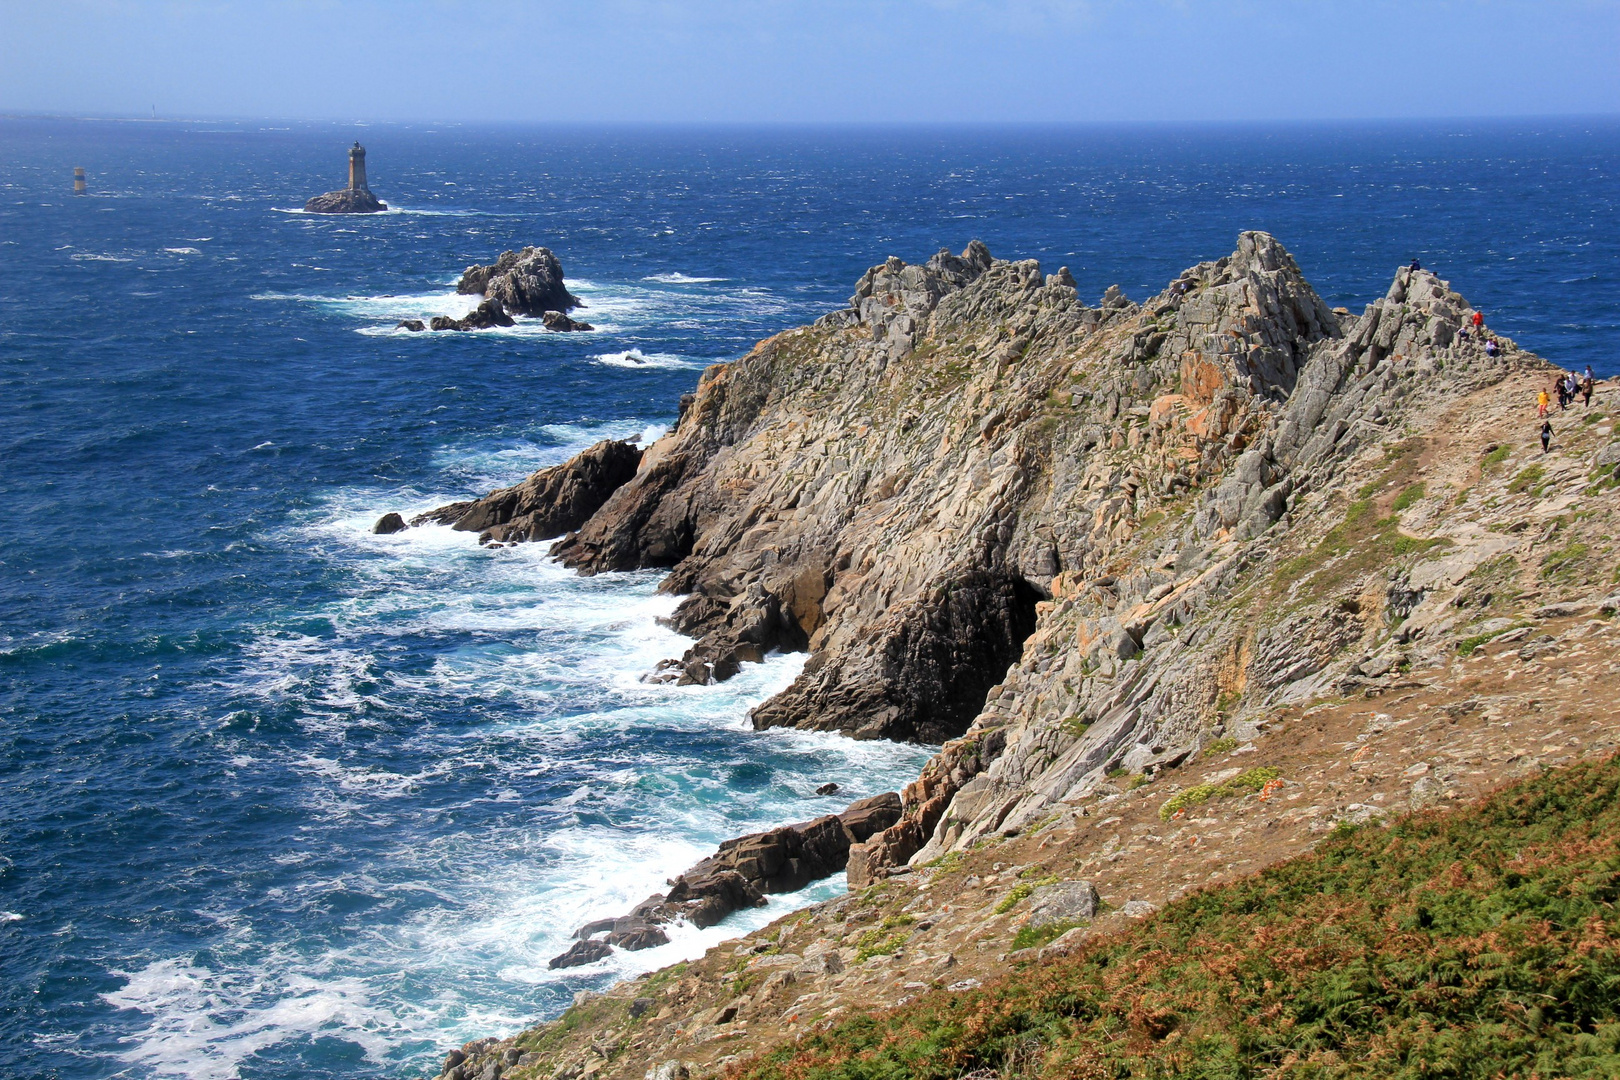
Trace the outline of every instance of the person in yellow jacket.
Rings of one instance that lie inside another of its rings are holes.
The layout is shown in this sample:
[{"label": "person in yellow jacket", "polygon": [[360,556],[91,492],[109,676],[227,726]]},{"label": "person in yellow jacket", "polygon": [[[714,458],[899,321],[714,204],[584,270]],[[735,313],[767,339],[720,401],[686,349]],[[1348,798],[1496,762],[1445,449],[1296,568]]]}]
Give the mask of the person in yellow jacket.
[{"label": "person in yellow jacket", "polygon": [[1550,402],[1550,398],[1548,393],[1544,388],[1538,392],[1537,398],[1538,412],[1538,418],[1546,418]]}]

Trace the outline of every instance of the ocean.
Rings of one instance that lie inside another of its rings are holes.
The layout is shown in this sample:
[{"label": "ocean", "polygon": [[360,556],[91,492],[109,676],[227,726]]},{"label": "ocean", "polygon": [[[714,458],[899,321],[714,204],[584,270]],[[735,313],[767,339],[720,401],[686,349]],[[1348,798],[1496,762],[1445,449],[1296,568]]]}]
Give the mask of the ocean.
[{"label": "ocean", "polygon": [[[755,340],[842,306],[866,266],[984,239],[997,256],[1068,266],[1089,300],[1115,282],[1141,300],[1190,264],[1229,253],[1243,228],[1273,231],[1329,303],[1360,310],[1415,256],[1484,310],[1491,326],[1559,364],[1617,374],[1620,122],[1615,119],[1248,127],[716,128],[385,126],[0,118],[0,817],[0,1073],[12,1077],[370,1078],[431,1074],[447,1047],[557,1015],[578,992],[676,961],[841,888],[830,880],[656,949],[561,973],[545,967],[582,921],[628,908],[728,836],[822,813],[912,779],[932,748],[747,727],[747,709],[792,681],[803,656],[772,656],[723,686],[677,688],[638,680],[684,642],[656,620],[674,607],[654,572],[579,577],[547,561],[544,544],[483,551],[471,535],[433,527],[380,538],[368,530],[384,511],[413,513],[510,483],[603,437],[656,438],[706,365],[742,356]],[[463,267],[529,243],[553,248],[596,331],[408,334],[394,322],[471,308],[452,288]],[[341,186],[353,140],[366,144],[371,187],[394,209],[369,218],[303,215],[305,198]],[[73,167],[88,170],[89,194],[72,195]]]}]

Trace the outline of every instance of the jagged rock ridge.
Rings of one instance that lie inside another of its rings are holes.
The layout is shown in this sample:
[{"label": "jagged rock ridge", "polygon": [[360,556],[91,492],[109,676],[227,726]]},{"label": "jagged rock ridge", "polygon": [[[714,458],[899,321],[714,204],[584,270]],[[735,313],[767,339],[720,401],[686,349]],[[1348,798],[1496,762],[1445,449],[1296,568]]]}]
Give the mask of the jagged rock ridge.
[{"label": "jagged rock ridge", "polygon": [[[1228,546],[1265,534],[1337,461],[1385,433],[1402,396],[1449,362],[1448,383],[1497,377],[1504,366],[1456,337],[1472,309],[1432,273],[1401,271],[1387,296],[1358,317],[1328,308],[1281,245],[1264,233],[1243,233],[1233,254],[1192,268],[1140,306],[1112,288],[1095,307],[1081,301],[1066,271],[1045,276],[1035,261],[995,261],[981,243],[913,266],[893,258],[864,275],[847,309],[761,343],[744,359],[706,371],[674,431],[647,449],[638,472],[553,553],[582,572],[671,566],[664,588],[686,596],[673,621],[698,640],[679,665],[686,679],[721,676],[771,648],[811,652],[800,679],[754,712],[754,725],[833,729],[857,736],[942,741],[961,736],[907,794],[908,818],[852,859],[855,875],[906,860],[930,840],[954,799],[940,844],[1027,819],[1112,767],[1155,768],[1185,754],[1212,722],[1212,658],[1238,628],[1179,634],[1238,574]],[[1006,713],[1012,702],[1047,719],[1027,732]],[[1312,665],[1265,655],[1295,676]]]},{"label": "jagged rock ridge", "polygon": [[[1502,337],[1489,357],[1466,301],[1432,273],[1405,271],[1360,315],[1326,306],[1271,237],[1245,233],[1232,256],[1191,269],[1140,306],[1112,288],[1096,307],[1080,304],[1066,275],[969,251],[912,267],[894,259],[868,273],[848,309],[766,342],[738,363],[707,372],[672,434],[649,448],[637,473],[556,550],[585,569],[669,565],[702,674],[720,678],[725,656],[763,641],[812,650],[804,678],[759,713],[784,705],[813,725],[822,706],[846,731],[917,700],[904,675],[925,655],[953,665],[952,581],[1032,590],[1032,626],[970,720],[903,793],[900,820],[848,849],[849,894],[795,914],[693,962],[583,1002],[563,1021],[452,1053],[445,1076],[461,1080],[502,1061],[514,1076],[714,1077],[744,1054],[792,1043],[862,1010],[901,1002],[924,987],[963,993],[1010,968],[1031,970],[1200,886],[1302,851],[1331,830],[1461,798],[1558,760],[1612,750],[1620,730],[1604,708],[1616,680],[1612,547],[1619,454],[1612,387],[1582,416],[1557,416],[1550,453],[1535,441],[1532,398],[1554,370]],[[983,634],[987,620],[968,605],[959,620]]]}]

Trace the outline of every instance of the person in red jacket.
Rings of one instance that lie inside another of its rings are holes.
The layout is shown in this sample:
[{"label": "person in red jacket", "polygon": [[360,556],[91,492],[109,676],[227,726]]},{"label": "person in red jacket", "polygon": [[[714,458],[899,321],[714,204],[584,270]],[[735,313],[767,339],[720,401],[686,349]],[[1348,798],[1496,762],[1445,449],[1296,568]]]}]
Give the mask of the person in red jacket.
[{"label": "person in red jacket", "polygon": [[1483,325],[1483,317],[1482,312],[1476,310],[1473,314],[1471,320],[1472,326],[1477,330]]}]

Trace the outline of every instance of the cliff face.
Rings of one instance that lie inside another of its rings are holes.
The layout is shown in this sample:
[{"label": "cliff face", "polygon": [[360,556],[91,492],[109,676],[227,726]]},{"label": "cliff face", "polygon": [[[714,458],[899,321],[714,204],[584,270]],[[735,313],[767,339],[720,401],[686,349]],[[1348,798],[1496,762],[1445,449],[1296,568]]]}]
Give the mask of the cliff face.
[{"label": "cliff face", "polygon": [[[1391,298],[1359,319],[1329,311],[1279,244],[1264,234],[1245,234],[1231,257],[1195,267],[1142,307],[1112,291],[1097,308],[1081,303],[1065,272],[1044,277],[1036,263],[994,261],[981,244],[913,267],[893,258],[864,276],[848,309],[764,342],[740,362],[708,370],[673,433],[649,449],[641,472],[554,553],[583,571],[672,566],[666,589],[686,595],[675,622],[698,639],[685,664],[726,664],[771,648],[808,649],[812,656],[796,685],[756,710],[754,724],[839,729],[855,736],[940,741],[964,734],[1039,624],[1043,641],[1073,621],[1077,661],[1111,687],[1115,666],[1140,652],[1161,611],[1189,612],[1197,600],[1189,576],[1210,566],[1217,544],[1263,533],[1286,509],[1299,483],[1297,465],[1362,443],[1349,429],[1363,394],[1343,394],[1345,380],[1395,351],[1413,379],[1418,349],[1455,331],[1466,305],[1429,274],[1402,275]],[[1120,559],[1141,555],[1146,520],[1158,545],[1150,562],[1115,580]],[[1137,612],[1149,593],[1168,583],[1178,591]],[[1309,443],[1323,426],[1345,430]]]},{"label": "cliff face", "polygon": [[[659,1061],[670,1078],[731,1059],[727,1051],[823,1029],[838,1013],[892,1001],[899,987],[968,987],[1032,941],[1066,947],[1199,884],[1305,850],[1335,821],[1357,822],[1487,789],[1516,770],[1614,746],[1620,724],[1590,707],[1615,692],[1612,545],[1619,452],[1605,386],[1583,424],[1560,416],[1551,453],[1539,453],[1530,403],[1555,370],[1503,338],[1490,358],[1466,301],[1430,272],[1404,270],[1360,316],[1327,307],[1272,237],[1246,232],[1231,256],[1194,267],[1140,306],[1111,289],[1096,307],[1081,303],[1066,272],[995,260],[980,244],[912,266],[893,258],[864,275],[847,309],[763,342],[742,360],[707,370],[675,428],[554,552],[581,571],[670,566],[679,627],[699,639],[679,665],[683,679],[719,678],[770,647],[810,651],[802,677],[754,712],[755,726],[789,725],[945,743],[904,797],[901,820],[848,849],[849,896],[798,914],[677,974],[623,987],[509,1043],[482,1043],[446,1068],[471,1077],[492,1061],[518,1076],[638,1075]],[[1079,913],[1098,891],[1115,911]]]}]

